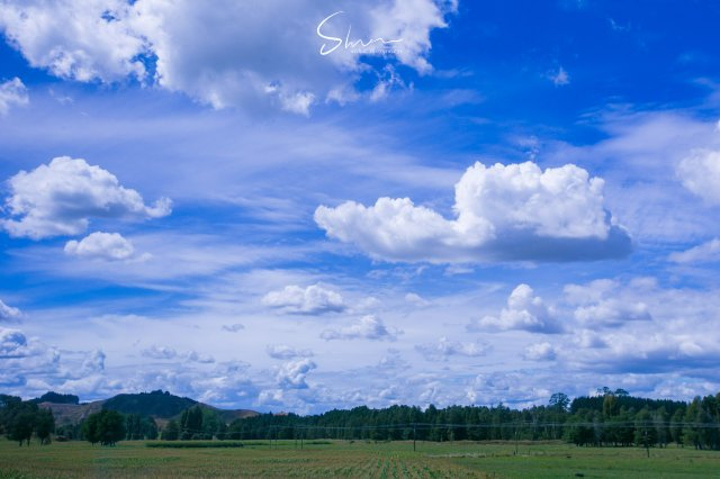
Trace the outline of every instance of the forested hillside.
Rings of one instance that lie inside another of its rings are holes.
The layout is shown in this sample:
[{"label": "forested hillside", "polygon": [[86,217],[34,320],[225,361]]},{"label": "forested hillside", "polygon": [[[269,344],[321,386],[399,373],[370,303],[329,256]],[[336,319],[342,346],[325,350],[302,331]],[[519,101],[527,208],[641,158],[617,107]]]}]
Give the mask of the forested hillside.
[{"label": "forested hillside", "polygon": [[103,409],[112,410],[126,414],[135,414],[163,418],[170,418],[179,415],[185,410],[199,403],[191,398],[175,396],[166,391],[157,390],[149,393],[129,394],[120,394],[109,399],[103,404]]}]

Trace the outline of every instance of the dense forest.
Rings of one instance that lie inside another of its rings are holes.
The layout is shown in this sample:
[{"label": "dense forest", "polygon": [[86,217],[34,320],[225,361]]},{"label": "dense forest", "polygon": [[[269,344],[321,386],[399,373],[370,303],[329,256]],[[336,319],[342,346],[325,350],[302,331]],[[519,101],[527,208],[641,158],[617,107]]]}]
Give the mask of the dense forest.
[{"label": "dense forest", "polygon": [[[157,391],[135,395],[122,395],[105,402],[102,411],[92,414],[81,422],[55,427],[51,411],[37,405],[48,403],[54,393],[43,396],[44,401],[27,401],[0,394],[0,431],[10,439],[29,444],[33,434],[43,444],[49,443],[52,431],[57,441],[77,439],[103,443],[102,434],[111,434],[114,442],[121,439],[218,440],[331,439],[385,441],[399,440],[452,441],[470,440],[477,441],[563,440],[581,446],[628,446],[665,447],[671,443],[703,449],[720,449],[720,394],[697,397],[690,402],[632,397],[622,389],[601,388],[596,395],[571,399],[563,393],[553,394],[547,405],[515,410],[501,404],[493,406],[452,406],[440,409],[432,405],[425,409],[398,405],[380,409],[371,409],[364,406],[346,410],[332,410],[319,415],[301,416],[294,414],[262,414],[226,422],[221,411],[188,399]],[[104,417],[112,410],[112,431],[102,431]],[[77,404],[73,396],[63,396],[59,400]],[[162,421],[157,417],[158,410],[168,414]]]},{"label": "dense forest", "polygon": [[582,446],[665,446],[672,442],[699,448],[720,449],[720,395],[695,398],[691,403],[631,397],[626,391],[603,388],[597,396],[576,398],[572,401],[563,393],[554,394],[547,405],[518,410],[511,409],[501,404],[492,407],[478,406],[452,406],[442,409],[431,406],[424,410],[417,407],[395,406],[383,409],[355,408],[351,410],[335,410],[314,416],[278,415],[266,414],[231,423],[225,436],[234,439],[259,438],[291,439],[299,437],[313,439],[326,438],[339,439],[448,441],[459,440],[564,440]]}]

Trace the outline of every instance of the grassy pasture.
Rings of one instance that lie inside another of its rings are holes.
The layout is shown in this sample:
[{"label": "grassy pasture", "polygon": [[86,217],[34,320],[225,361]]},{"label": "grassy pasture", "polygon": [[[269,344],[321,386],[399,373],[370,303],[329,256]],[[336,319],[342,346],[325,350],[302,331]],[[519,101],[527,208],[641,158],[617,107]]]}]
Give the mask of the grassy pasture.
[{"label": "grassy pasture", "polygon": [[222,478],[226,477],[267,478],[320,478],[343,477],[372,478],[599,478],[683,478],[720,477],[720,452],[702,451],[686,448],[651,449],[649,459],[642,448],[582,448],[560,443],[474,443],[466,442],[444,443],[417,443],[417,452],[412,451],[412,442],[375,443],[334,441],[304,444],[302,451],[294,441],[248,443],[241,448],[150,448],[143,442],[121,442],[115,447],[92,446],[82,442],[57,443],[43,447],[36,444],[20,448],[16,443],[0,440],[0,479],[63,478],[121,478],[132,477],[155,478]]}]

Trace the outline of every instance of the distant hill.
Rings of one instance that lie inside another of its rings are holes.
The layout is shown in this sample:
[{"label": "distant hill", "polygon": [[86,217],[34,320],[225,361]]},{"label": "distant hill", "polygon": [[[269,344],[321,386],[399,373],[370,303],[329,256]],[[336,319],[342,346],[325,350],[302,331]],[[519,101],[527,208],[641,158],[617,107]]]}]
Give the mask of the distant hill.
[{"label": "distant hill", "polygon": [[231,423],[234,419],[244,419],[250,417],[254,417],[259,415],[258,411],[244,409],[232,410],[228,410],[216,408],[212,406],[206,405],[200,403],[202,407],[210,409],[216,411],[221,419],[227,424]]},{"label": "distant hill", "polygon": [[120,394],[106,400],[95,401],[90,403],[78,404],[77,396],[48,393],[34,400],[42,407],[51,409],[58,425],[80,423],[88,416],[103,409],[113,410],[126,414],[135,414],[152,417],[162,424],[173,418],[178,418],[184,410],[196,405],[216,411],[221,419],[228,424],[235,419],[258,416],[258,412],[244,409],[234,410],[228,410],[216,408],[186,397],[178,397],[160,389],[149,393],[127,394]]},{"label": "distant hill", "polygon": [[57,425],[77,424],[81,422],[87,417],[92,414],[101,411],[104,401],[95,401],[95,402],[80,404],[57,403],[49,402],[39,402],[39,407],[51,409]]},{"label": "distant hill", "polygon": [[70,404],[79,405],[79,397],[75,395],[69,394],[61,394],[51,391],[38,398],[32,400],[32,402],[41,403],[46,402],[56,404]]},{"label": "distant hill", "polygon": [[129,394],[120,394],[105,401],[103,409],[113,410],[126,414],[135,414],[163,418],[170,418],[178,415],[187,409],[199,403],[191,398],[175,396],[166,391],[157,390],[149,393]]}]

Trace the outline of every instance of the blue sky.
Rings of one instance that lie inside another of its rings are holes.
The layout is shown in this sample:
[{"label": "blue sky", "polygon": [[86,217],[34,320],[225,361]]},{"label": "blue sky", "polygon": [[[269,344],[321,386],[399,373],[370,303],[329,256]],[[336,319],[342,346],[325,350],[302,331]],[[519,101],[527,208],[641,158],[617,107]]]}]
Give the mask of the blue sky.
[{"label": "blue sky", "polygon": [[94,0],[57,2],[0,0],[0,167],[2,206],[0,221],[0,390],[30,398],[51,390],[93,399],[160,388],[222,406],[308,413],[359,405],[544,404],[554,392],[583,396],[603,385],[653,397],[686,399],[719,391],[718,266],[720,259],[720,62],[715,34],[720,8],[711,2],[623,2],[592,0],[503,1],[375,0],[365,2],[267,1],[260,6],[231,1]]}]

